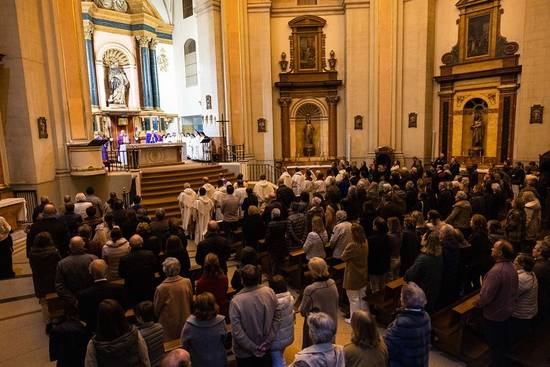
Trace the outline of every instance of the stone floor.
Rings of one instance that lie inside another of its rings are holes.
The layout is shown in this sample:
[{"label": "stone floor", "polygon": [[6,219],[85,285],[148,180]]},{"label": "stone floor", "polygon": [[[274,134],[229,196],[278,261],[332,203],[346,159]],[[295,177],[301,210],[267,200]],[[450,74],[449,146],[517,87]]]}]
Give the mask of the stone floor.
[{"label": "stone floor", "polygon": [[[45,325],[38,300],[34,296],[30,268],[25,255],[23,233],[15,233],[14,269],[17,275],[15,279],[0,281],[0,367],[30,367],[55,366],[55,362],[49,362],[48,338],[45,332]],[[285,352],[286,362],[291,362],[295,353],[299,350],[302,342],[302,332],[303,318],[297,314],[295,329],[295,341]],[[452,367],[465,365],[434,349],[430,356],[430,366]],[[349,343],[351,334],[351,327],[340,317],[336,343],[343,345]],[[193,264],[195,251],[195,246],[191,241],[188,247]],[[230,262],[229,267],[230,278],[236,267],[236,262]]]}]

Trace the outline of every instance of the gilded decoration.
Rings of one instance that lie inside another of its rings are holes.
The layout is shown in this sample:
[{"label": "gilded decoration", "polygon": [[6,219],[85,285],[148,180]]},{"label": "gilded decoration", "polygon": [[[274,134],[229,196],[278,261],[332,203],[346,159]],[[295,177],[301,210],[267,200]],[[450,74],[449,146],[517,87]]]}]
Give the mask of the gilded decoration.
[{"label": "gilded decoration", "polygon": [[169,71],[168,70],[169,65],[168,58],[166,52],[166,51],[164,48],[160,50],[159,56],[157,56],[157,61],[160,71],[165,72]]},{"label": "gilded decoration", "polygon": [[305,15],[293,19],[288,23],[292,29],[292,33],[289,37],[290,45],[290,68],[289,72],[321,72],[326,70],[325,47],[325,35],[322,30],[326,23],[325,19],[312,15]]}]

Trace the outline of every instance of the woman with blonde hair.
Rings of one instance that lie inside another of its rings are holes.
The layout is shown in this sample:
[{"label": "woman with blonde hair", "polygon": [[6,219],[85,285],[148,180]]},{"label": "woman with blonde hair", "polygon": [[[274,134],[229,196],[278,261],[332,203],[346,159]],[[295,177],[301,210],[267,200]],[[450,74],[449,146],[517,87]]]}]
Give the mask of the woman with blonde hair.
[{"label": "woman with blonde hair", "polygon": [[[346,246],[342,255],[342,259],[346,264],[343,283],[343,287],[346,291],[350,305],[350,318],[357,311],[363,309],[368,309],[368,304],[364,300],[368,283],[368,253],[369,249],[367,240],[362,226],[353,222],[351,229],[352,237],[353,241]],[[344,320],[349,323],[350,319]]]},{"label": "woman with blonde hair", "polygon": [[351,343],[344,347],[345,363],[345,367],[385,367],[388,363],[388,351],[385,343],[378,331],[375,321],[369,312],[363,310],[359,310],[352,315],[351,320],[352,334]]},{"label": "woman with blonde hair", "polygon": [[322,218],[318,216],[314,216],[312,220],[312,229],[307,236],[303,246],[303,248],[305,255],[308,260],[314,257],[326,258],[325,247],[329,240],[327,232],[324,226]]},{"label": "woman with blonde hair", "polygon": [[414,264],[407,271],[404,276],[404,280],[408,282],[415,282],[425,293],[427,301],[426,310],[429,312],[433,310],[439,295],[442,279],[443,265],[442,248],[438,233],[439,232],[434,231],[425,233],[422,239],[422,246],[420,255],[416,259]]},{"label": "woman with blonde hair", "polygon": [[304,289],[302,301],[299,310],[304,318],[303,337],[303,349],[313,344],[312,343],[309,336],[309,332],[307,324],[307,318],[310,313],[323,312],[329,315],[337,326],[338,314],[338,298],[339,300],[338,290],[335,281],[329,278],[328,266],[323,258],[315,257],[308,261],[308,267],[312,277],[313,282]]}]

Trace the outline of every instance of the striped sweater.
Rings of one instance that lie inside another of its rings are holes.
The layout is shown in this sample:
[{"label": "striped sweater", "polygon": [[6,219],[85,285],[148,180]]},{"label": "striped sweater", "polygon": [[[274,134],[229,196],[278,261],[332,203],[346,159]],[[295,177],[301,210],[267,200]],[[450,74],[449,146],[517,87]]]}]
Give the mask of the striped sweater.
[{"label": "striped sweater", "polygon": [[518,270],[518,279],[519,279],[517,296],[513,314],[512,317],[520,319],[531,319],[537,315],[538,311],[538,284],[536,276],[533,272],[527,272],[524,270]]}]

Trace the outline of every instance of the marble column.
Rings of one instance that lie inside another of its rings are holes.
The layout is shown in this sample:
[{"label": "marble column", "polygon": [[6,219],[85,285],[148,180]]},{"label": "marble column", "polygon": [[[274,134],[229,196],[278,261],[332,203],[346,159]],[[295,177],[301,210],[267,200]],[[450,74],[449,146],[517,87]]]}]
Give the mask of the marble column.
[{"label": "marble column", "polygon": [[141,74],[142,88],[141,88],[143,108],[146,109],[153,109],[152,86],[150,68],[150,55],[149,44],[151,40],[151,37],[145,36],[135,36],[139,46],[140,63],[141,69]]},{"label": "marble column", "polygon": [[94,56],[93,37],[94,27],[92,23],[88,21],[84,21],[84,30],[85,48],[87,64],[91,102],[92,107],[99,107],[96,72]]},{"label": "marble column", "polygon": [[289,109],[292,99],[291,97],[280,97],[279,102],[281,110],[281,126],[282,148],[282,159],[286,160],[290,159],[290,113]]},{"label": "marble column", "polygon": [[156,47],[158,43],[158,39],[152,39],[151,41],[149,50],[150,54],[150,65],[152,93],[152,101],[154,109],[160,110],[160,103],[159,82],[157,61],[156,54]]},{"label": "marble column", "polygon": [[326,98],[329,108],[329,156],[334,159],[337,155],[337,132],[338,128],[337,123],[337,104],[340,98],[339,96],[335,95],[331,95]]}]

